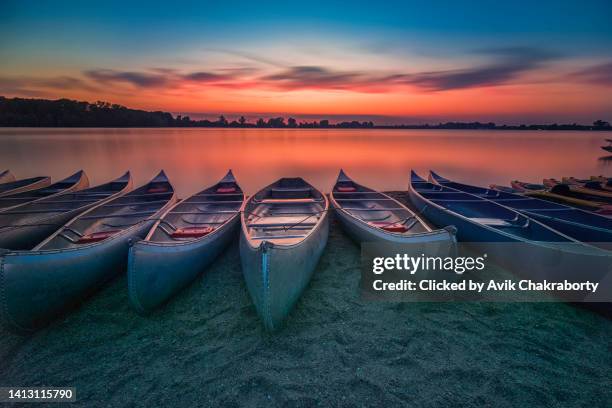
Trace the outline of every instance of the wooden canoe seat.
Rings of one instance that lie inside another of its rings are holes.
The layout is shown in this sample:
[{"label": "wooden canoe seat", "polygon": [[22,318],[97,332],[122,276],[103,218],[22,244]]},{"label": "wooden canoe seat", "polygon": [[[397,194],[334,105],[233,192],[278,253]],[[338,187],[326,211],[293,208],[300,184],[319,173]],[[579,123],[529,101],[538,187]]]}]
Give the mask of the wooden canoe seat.
[{"label": "wooden canoe seat", "polygon": [[120,230],[107,230],[105,231],[101,231],[88,234],[82,236],[75,242],[79,244],[98,242],[106,239],[122,231]]},{"label": "wooden canoe seat", "polygon": [[170,234],[172,238],[198,238],[209,234],[215,230],[215,228],[211,226],[205,226],[203,227],[187,227],[179,228],[174,231]]}]

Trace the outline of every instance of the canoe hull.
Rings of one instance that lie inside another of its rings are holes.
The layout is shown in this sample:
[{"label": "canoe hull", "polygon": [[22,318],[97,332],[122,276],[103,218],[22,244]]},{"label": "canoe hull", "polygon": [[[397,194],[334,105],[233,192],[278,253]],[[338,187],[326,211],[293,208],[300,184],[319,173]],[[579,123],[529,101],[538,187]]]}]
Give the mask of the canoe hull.
[{"label": "canoe hull", "polygon": [[128,267],[128,288],[130,303],[138,313],[145,314],[167,301],[184,287],[190,283],[212,263],[236,235],[240,224],[240,218],[238,213],[220,229],[201,239],[183,244],[166,244],[143,241],[138,242],[130,248]]},{"label": "canoe hull", "polygon": [[105,283],[123,271],[127,263],[129,244],[132,240],[143,238],[155,221],[150,220],[123,232],[102,242],[74,249],[19,252],[5,253],[0,262],[0,323],[11,331],[25,332],[37,329],[93,293]]},{"label": "canoe hull", "polygon": [[308,284],[321,255],[327,243],[329,231],[329,219],[327,211],[313,231],[301,242],[292,246],[276,246],[264,241],[257,247],[251,246],[243,230],[241,234],[240,249],[242,268],[248,290],[266,330],[271,331],[278,330]]}]

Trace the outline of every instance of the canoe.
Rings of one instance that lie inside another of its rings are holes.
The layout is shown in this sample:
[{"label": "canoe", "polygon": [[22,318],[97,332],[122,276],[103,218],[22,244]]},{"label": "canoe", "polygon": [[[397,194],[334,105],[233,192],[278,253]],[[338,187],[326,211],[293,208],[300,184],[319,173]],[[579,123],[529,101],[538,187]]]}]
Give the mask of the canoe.
[{"label": "canoe", "polygon": [[241,216],[241,227],[240,250],[242,269],[249,292],[265,328],[271,331],[279,328],[295,304],[310,280],[316,265],[327,243],[329,228],[328,212],[329,204],[328,198],[301,178],[282,178],[263,189],[249,199]]},{"label": "canoe", "polygon": [[437,244],[437,253],[446,255],[453,248],[455,241],[453,228],[434,230],[423,220],[405,205],[385,194],[359,184],[346,175],[341,169],[339,175],[330,195],[330,202],[341,224],[348,234],[358,243],[369,242],[380,242],[404,244],[426,244],[428,248],[433,249],[433,244]]},{"label": "canoe", "polygon": [[214,185],[174,205],[155,224],[144,240],[137,242],[130,248],[128,266],[128,288],[130,301],[135,310],[141,313],[146,313],[165,302],[196,278],[221,252],[238,233],[240,222],[240,211],[244,203],[245,196],[230,170],[224,178]]},{"label": "canoe", "polygon": [[1,184],[0,185],[0,197],[3,197],[19,193],[37,189],[50,185],[51,178],[49,177],[38,176],[40,177],[27,178]]},{"label": "canoe", "polygon": [[561,183],[560,181],[554,178],[547,178],[543,179],[543,185],[547,188],[549,189]]},{"label": "canoe", "polygon": [[106,184],[74,192],[70,192],[54,195],[9,209],[0,212],[0,248],[16,250],[21,249],[30,249],[42,241],[75,216],[96,205],[103,201],[110,199],[131,190],[131,177],[129,172],[119,178]]},{"label": "canoe", "polygon": [[[31,251],[17,251],[5,253],[2,257],[2,268],[0,272],[0,315],[2,324],[10,330],[18,332],[31,331],[49,322],[96,291],[105,283],[126,269],[130,241],[143,238],[161,214],[177,200],[173,188],[163,171],[147,184],[131,192],[100,203],[73,219]],[[123,181],[124,188],[130,181],[129,177]]]},{"label": "canoe", "polygon": [[[521,193],[526,196],[537,198],[553,202],[560,203],[604,215],[608,215],[612,214],[612,206],[602,203],[574,196],[560,194],[548,189],[543,185],[528,183],[515,180],[510,184]],[[557,187],[556,190],[557,192],[564,187]],[[540,189],[536,188],[541,185]]]},{"label": "canoe", "polygon": [[[460,241],[474,244],[478,247],[487,248],[487,257],[521,275],[534,280],[562,281],[566,279],[571,282],[584,281],[601,282],[609,288],[610,283],[604,280],[609,277],[612,261],[612,252],[580,242],[525,215],[487,199],[426,181],[412,171],[409,193],[412,202],[421,214],[438,226],[453,225],[457,227],[457,236]],[[590,297],[581,300],[594,300]],[[520,246],[508,246],[513,243]],[[515,253],[520,249],[520,254]]]},{"label": "canoe", "polygon": [[605,179],[593,180],[595,179],[580,179],[573,177],[562,177],[562,183],[571,185],[583,187],[589,189],[605,192],[612,194],[612,183]]},{"label": "canoe", "polygon": [[585,200],[604,203],[612,204],[612,192],[585,187],[581,185],[577,185],[558,182],[555,184],[551,184],[550,191],[554,193]]},{"label": "canoe", "polygon": [[556,230],[577,240],[606,248],[612,249],[612,219],[565,205],[539,199],[455,182],[430,171],[430,178],[434,183],[460,191],[478,196],[512,209],[539,221],[544,224]]},{"label": "canoe", "polygon": [[79,191],[85,188],[89,187],[89,181],[84,171],[80,170],[74,174],[62,180],[45,187],[25,192],[14,194],[4,197],[0,197],[0,211],[11,209],[23,204],[36,201],[50,196],[54,196],[73,191]]},{"label": "canoe", "polygon": [[517,180],[514,180],[510,183],[512,188],[520,192],[535,191],[545,191],[547,187],[542,184],[538,184],[525,182]]},{"label": "canoe", "polygon": [[14,176],[10,171],[11,170],[5,170],[1,172],[0,173],[0,184],[10,182],[12,182],[16,180]]}]

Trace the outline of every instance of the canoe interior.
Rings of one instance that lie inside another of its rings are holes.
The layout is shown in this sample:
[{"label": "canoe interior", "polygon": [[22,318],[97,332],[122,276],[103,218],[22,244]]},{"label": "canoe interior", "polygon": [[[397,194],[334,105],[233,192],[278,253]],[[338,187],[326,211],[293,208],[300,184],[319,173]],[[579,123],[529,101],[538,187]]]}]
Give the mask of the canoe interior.
[{"label": "canoe interior", "polygon": [[43,181],[49,177],[40,176],[38,177],[29,178],[0,184],[0,193],[7,192],[15,189],[20,188]]},{"label": "canoe interior", "polygon": [[256,246],[265,240],[275,244],[288,246],[301,242],[319,222],[327,209],[327,201],[321,193],[301,178],[283,178],[260,191],[250,199],[245,207],[244,226],[246,230],[248,239]]},{"label": "canoe interior", "polygon": [[23,225],[31,225],[55,215],[79,209],[106,198],[123,190],[127,186],[130,181],[129,177],[122,176],[121,178],[98,186],[75,192],[71,192],[49,197],[33,202],[21,205],[15,208],[0,212],[0,230],[4,227],[18,226]]},{"label": "canoe interior", "polygon": [[239,213],[244,200],[244,193],[235,180],[222,181],[182,201],[171,209],[156,226],[147,240],[153,242],[167,243],[178,242],[187,242],[199,239],[199,237],[177,236],[176,231],[181,229],[186,230],[194,228],[210,228],[212,232],[220,228]]},{"label": "canoe interior", "polygon": [[89,244],[91,242],[83,242],[83,237],[92,236],[92,234],[109,234],[106,238],[110,238],[117,233],[149,219],[153,216],[174,197],[174,188],[165,177],[160,181],[158,176],[154,180],[131,192],[98,206],[78,217],[68,224],[37,248],[39,250],[67,249]]},{"label": "canoe interior", "polygon": [[561,204],[525,196],[454,182],[445,179],[440,181],[441,185],[480,196],[500,204],[517,210],[548,217],[551,217],[597,228],[607,229],[612,231],[612,219]]},{"label": "canoe interior", "polygon": [[342,171],[332,190],[332,196],[339,207],[352,216],[374,227],[384,231],[382,227],[390,228],[397,227],[404,227],[406,231],[394,231],[393,234],[408,235],[432,231],[412,211],[395,200],[384,194],[359,184],[350,179]]},{"label": "canoe interior", "polygon": [[471,221],[510,235],[521,240],[526,240],[552,242],[571,242],[572,240],[540,224],[517,212],[477,196],[467,193],[456,191],[450,188],[434,184],[426,181],[414,173],[411,178],[411,184],[413,189],[424,198],[448,211],[466,218]]},{"label": "canoe interior", "polygon": [[72,188],[81,181],[84,176],[83,171],[80,171],[64,179],[48,186],[33,190],[1,197],[0,198],[0,209],[11,207],[43,198]]}]

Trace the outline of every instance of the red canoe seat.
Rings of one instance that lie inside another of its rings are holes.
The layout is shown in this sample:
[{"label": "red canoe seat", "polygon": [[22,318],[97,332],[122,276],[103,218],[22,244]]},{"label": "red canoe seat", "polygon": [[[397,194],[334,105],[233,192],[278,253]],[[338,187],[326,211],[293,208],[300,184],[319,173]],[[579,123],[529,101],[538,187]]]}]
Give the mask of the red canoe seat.
[{"label": "red canoe seat", "polygon": [[107,231],[102,231],[96,232],[89,234],[80,237],[77,243],[81,244],[84,243],[89,243],[98,242],[106,239],[115,234],[120,232],[122,230],[105,230]]},{"label": "red canoe seat", "polygon": [[355,192],[356,190],[357,189],[353,186],[338,186],[337,189],[338,192]]},{"label": "red canoe seat", "polygon": [[147,193],[160,193],[168,191],[166,187],[152,187],[147,190]]},{"label": "red canoe seat", "polygon": [[369,224],[382,229],[389,232],[395,232],[402,233],[408,231],[408,227],[407,229],[404,225],[398,224],[390,224],[387,222],[369,222]]},{"label": "red canoe seat", "polygon": [[172,233],[171,236],[173,238],[196,238],[204,236],[212,232],[216,228],[209,226],[204,227],[191,227],[179,228]]},{"label": "red canoe seat", "polygon": [[233,187],[220,187],[216,189],[216,192],[219,193],[233,193],[237,191],[235,187],[231,186]]}]

